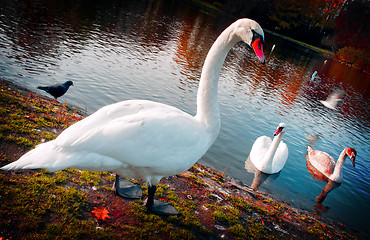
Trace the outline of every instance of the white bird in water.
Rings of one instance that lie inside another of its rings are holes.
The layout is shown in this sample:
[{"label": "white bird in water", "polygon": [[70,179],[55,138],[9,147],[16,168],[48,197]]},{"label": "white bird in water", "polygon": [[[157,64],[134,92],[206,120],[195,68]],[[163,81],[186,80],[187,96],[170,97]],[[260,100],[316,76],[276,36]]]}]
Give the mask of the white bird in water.
[{"label": "white bird in water", "polygon": [[[146,202],[147,209],[159,214],[174,214],[178,213],[171,205],[158,201],[154,201],[156,186],[163,177],[175,175],[187,170],[206,153],[218,136],[220,129],[220,116],[218,102],[218,82],[221,69],[229,50],[238,42],[243,41],[253,48],[261,63],[265,64],[265,58],[263,52],[264,32],[258,23],[250,19],[240,19],[232,24],[221,33],[212,46],[205,60],[199,84],[197,99],[197,112],[194,117],[174,107],[157,102],[142,100],[132,100],[120,102],[106,106],[89,116],[66,129],[54,140],[39,145],[34,149],[24,155],[20,159],[1,168],[5,170],[45,168],[49,171],[56,171],[67,168],[95,171],[111,171],[116,173],[118,182],[120,175],[130,178],[144,179],[148,184],[148,198]],[[119,183],[115,183],[117,193],[124,191]]]},{"label": "white bird in water", "polygon": [[344,91],[339,90],[335,90],[329,95],[325,101],[321,100],[320,101],[324,106],[328,108],[333,109],[333,110],[337,108],[338,104],[344,100],[341,99],[344,94]]},{"label": "white bird in water", "polygon": [[281,140],[284,134],[284,129],[287,125],[284,123],[280,123],[277,129],[274,134],[274,138],[272,141],[270,137],[264,136],[257,138],[253,145],[250,153],[250,157],[251,161],[257,169],[264,173],[271,174],[278,173],[284,166],[287,160],[289,154],[287,145]]}]

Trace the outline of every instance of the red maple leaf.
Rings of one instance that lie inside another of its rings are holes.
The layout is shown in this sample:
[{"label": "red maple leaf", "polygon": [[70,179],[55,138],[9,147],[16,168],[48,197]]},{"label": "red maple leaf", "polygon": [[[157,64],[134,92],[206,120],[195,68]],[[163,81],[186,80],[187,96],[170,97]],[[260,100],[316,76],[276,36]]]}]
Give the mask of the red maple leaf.
[{"label": "red maple leaf", "polygon": [[[34,117],[35,115],[36,114],[32,114],[28,115],[23,116],[28,119],[30,119]],[[0,238],[0,240],[1,240],[1,239]]]},{"label": "red maple leaf", "polygon": [[109,214],[108,216],[109,211],[104,207],[94,207],[94,210],[90,212],[98,219],[103,220],[105,220],[106,218],[110,218]]},{"label": "red maple leaf", "polygon": [[73,114],[72,118],[79,121],[80,119],[81,121],[81,117],[78,117],[74,115]]}]

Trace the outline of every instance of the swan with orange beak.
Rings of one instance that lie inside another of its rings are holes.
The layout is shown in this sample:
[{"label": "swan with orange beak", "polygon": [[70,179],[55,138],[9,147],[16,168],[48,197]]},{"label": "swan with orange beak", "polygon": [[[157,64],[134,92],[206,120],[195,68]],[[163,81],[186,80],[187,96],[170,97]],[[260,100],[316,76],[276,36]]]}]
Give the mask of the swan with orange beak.
[{"label": "swan with orange beak", "polygon": [[274,135],[273,141],[270,137],[264,136],[257,138],[253,145],[250,153],[250,157],[251,161],[258,170],[267,174],[272,174],[280,172],[284,166],[287,160],[289,154],[287,145],[281,140],[285,132],[284,131],[286,124],[284,123],[280,123],[273,135]]}]

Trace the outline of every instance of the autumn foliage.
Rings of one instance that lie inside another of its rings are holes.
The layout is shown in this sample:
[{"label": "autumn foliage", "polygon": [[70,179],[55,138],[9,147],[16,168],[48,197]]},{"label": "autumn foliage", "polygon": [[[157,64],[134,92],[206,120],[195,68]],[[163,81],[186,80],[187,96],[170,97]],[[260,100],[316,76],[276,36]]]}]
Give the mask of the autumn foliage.
[{"label": "autumn foliage", "polygon": [[370,2],[368,1],[354,0],[356,1],[349,1],[345,4],[343,6],[336,20],[336,32],[334,40],[338,49],[339,49],[336,53],[335,58],[343,62],[345,62],[357,68],[370,72],[370,47],[369,43],[370,35],[369,23],[370,9]]},{"label": "autumn foliage", "polygon": [[223,1],[222,11],[237,17],[248,17],[256,20],[264,26],[262,27],[306,43],[329,50],[336,53],[335,59],[348,63],[353,66],[369,72],[369,47],[368,40],[370,39],[369,32],[370,1],[358,0],[266,0],[257,1],[238,0]]},{"label": "autumn foliage", "polygon": [[104,207],[94,207],[94,210],[90,212],[93,216],[99,220],[105,220],[106,218],[110,218],[109,213],[109,211]]}]

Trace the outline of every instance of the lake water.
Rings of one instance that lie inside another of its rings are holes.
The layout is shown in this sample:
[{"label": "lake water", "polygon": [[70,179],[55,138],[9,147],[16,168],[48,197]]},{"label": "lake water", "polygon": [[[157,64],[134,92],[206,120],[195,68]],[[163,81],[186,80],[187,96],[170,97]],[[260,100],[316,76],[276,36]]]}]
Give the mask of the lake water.
[{"label": "lake water", "polygon": [[[219,86],[219,100],[222,123],[219,137],[200,162],[221,171],[249,185],[253,183],[254,175],[243,167],[255,139],[263,135],[271,136],[280,122],[287,123],[284,139],[289,149],[289,157],[285,166],[279,174],[270,176],[259,186],[259,191],[266,192],[299,208],[314,211],[320,209],[323,217],[344,223],[357,230],[369,234],[370,194],[370,147],[370,108],[369,75],[332,60],[326,56],[266,32],[265,47],[266,65],[259,64],[254,54],[245,44],[238,44],[230,51],[221,74]],[[147,99],[173,105],[191,114],[195,114],[197,88],[203,62],[208,50],[219,33],[234,20],[197,7],[176,1],[106,1],[102,2],[84,1],[32,1],[32,5],[25,1],[6,1],[0,7],[0,77],[36,91],[38,85],[47,85],[72,80],[75,84],[60,100],[86,109],[90,114],[104,105],[128,99]],[[356,168],[347,160],[343,166],[344,182],[330,193],[322,205],[318,205],[315,200],[324,187],[325,183],[316,181],[307,170],[305,156],[309,141],[314,149],[326,151],[336,159],[345,147],[354,147],[357,151]],[[328,109],[319,102],[336,89],[344,90],[343,101],[337,110]],[[316,70],[320,78],[311,82],[311,76]]]}]

